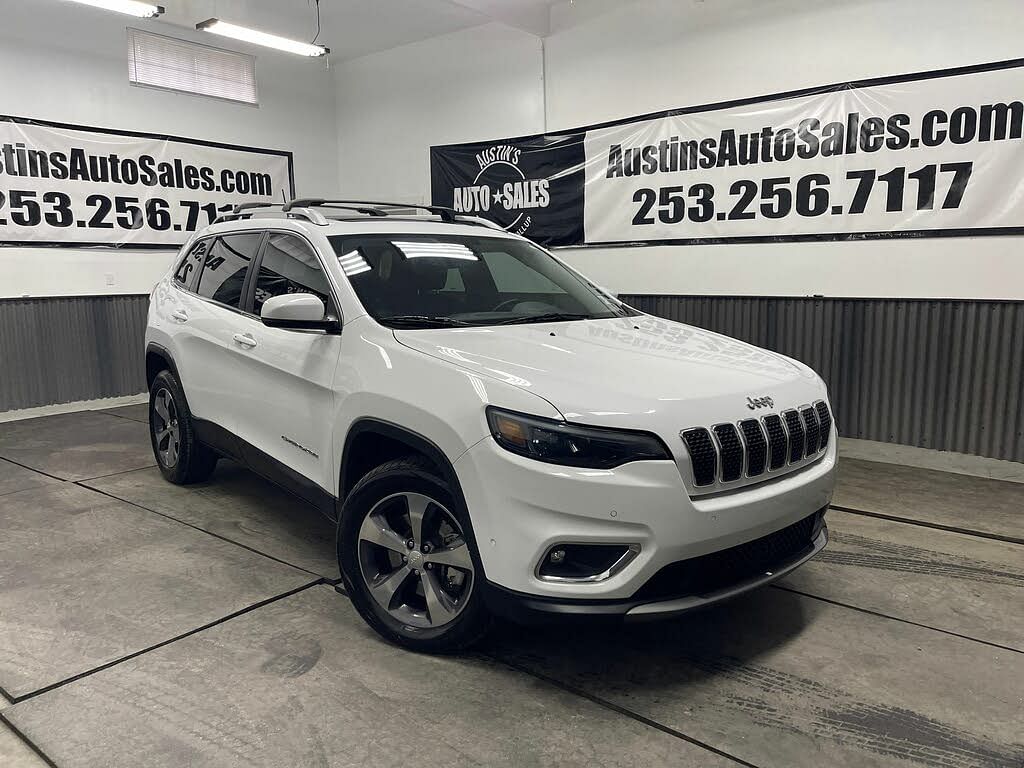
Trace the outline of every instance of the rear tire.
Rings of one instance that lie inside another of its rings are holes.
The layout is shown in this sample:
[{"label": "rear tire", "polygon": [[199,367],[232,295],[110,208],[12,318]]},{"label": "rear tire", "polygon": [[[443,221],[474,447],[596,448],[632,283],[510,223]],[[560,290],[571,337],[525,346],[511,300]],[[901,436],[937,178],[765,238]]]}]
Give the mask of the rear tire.
[{"label": "rear tire", "polygon": [[218,459],[217,454],[197,440],[194,429],[194,421],[182,388],[175,375],[171,371],[163,370],[156,376],[150,389],[149,416],[151,442],[158,467],[166,480],[181,485],[204,481],[212,474]]},{"label": "rear tire", "polygon": [[339,565],[348,596],[364,620],[385,639],[408,649],[428,653],[454,653],[477,643],[490,628],[491,618],[483,599],[483,577],[468,514],[430,463],[414,455],[384,463],[364,476],[347,496],[339,519],[337,544]]}]

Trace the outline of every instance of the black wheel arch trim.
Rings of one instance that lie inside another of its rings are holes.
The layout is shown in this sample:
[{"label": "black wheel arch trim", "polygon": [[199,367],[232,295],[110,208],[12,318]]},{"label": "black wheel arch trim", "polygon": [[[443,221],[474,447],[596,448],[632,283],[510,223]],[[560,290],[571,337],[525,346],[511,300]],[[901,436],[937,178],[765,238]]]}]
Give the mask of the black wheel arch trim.
[{"label": "black wheel arch trim", "polygon": [[[174,357],[167,348],[155,342],[149,342],[146,347],[146,353],[145,358],[148,360],[150,354],[152,353],[157,355],[165,360],[169,369],[174,376],[181,382],[181,378]],[[152,380],[149,375],[147,366],[146,376],[147,382],[147,389],[151,386]]]},{"label": "black wheel arch trim", "polygon": [[411,451],[422,454],[432,461],[441,471],[443,480],[447,482],[456,500],[468,514],[468,509],[460,483],[452,462],[444,451],[430,439],[410,429],[388,421],[372,417],[363,417],[355,421],[350,427],[345,439],[340,467],[338,493],[338,514],[347,494],[346,490],[354,486],[359,479],[352,474],[355,462],[352,461],[351,448],[358,437],[368,433],[375,434],[407,445]]}]

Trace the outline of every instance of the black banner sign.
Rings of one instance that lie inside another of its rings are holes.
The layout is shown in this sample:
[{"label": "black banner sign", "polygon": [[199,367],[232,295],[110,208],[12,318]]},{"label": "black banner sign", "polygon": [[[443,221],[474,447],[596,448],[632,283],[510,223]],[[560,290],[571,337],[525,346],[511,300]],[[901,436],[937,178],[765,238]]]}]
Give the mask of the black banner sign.
[{"label": "black banner sign", "polygon": [[431,148],[431,176],[433,204],[453,207],[459,212],[483,217],[498,223],[507,230],[552,245],[572,245],[582,241],[584,212],[584,132],[533,136],[494,142],[435,147]]}]

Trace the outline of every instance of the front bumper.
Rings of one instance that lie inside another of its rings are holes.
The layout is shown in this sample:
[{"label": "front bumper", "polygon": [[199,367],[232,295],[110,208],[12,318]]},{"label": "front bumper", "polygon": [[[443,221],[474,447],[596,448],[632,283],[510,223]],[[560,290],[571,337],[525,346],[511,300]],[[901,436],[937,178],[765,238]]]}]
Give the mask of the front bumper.
[{"label": "front bumper", "polygon": [[679,588],[683,594],[665,599],[654,599],[642,596],[643,589],[634,597],[624,600],[576,600],[539,597],[507,590],[492,584],[486,584],[485,599],[493,613],[520,623],[532,623],[579,617],[639,621],[669,618],[729,600],[782,578],[811,559],[824,549],[828,541],[828,529],[824,522],[824,509],[816,514],[817,522],[807,545],[794,554],[781,560],[770,569],[761,571],[708,591],[686,594],[686,586],[681,584]]},{"label": "front bumper", "polygon": [[[733,584],[722,593],[691,595],[670,600],[644,598],[640,591],[665,567],[758,540],[809,518],[829,505],[834,484],[837,445],[834,432],[827,451],[819,460],[796,471],[727,493],[690,498],[674,461],[637,461],[609,470],[584,469],[547,464],[507,452],[490,439],[481,441],[454,463],[471,518],[491,602],[500,610],[502,603],[523,601],[566,607],[555,612],[626,614],[634,610],[636,616],[658,611],[640,606],[668,602],[663,611],[679,612],[720,599],[773,579],[783,567],[797,567],[803,560],[778,565],[751,583]],[[590,583],[557,583],[540,578],[536,566],[552,546],[565,543],[637,545],[641,552],[620,571],[602,581]],[[804,560],[816,554],[814,549],[800,555]]]}]

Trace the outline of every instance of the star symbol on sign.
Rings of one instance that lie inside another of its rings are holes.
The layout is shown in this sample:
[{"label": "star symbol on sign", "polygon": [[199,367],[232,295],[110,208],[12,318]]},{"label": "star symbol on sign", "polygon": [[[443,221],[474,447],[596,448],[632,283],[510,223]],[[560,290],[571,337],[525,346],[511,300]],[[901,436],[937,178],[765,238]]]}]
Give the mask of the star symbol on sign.
[{"label": "star symbol on sign", "polygon": [[500,189],[494,191],[491,196],[494,202],[504,204],[504,197]]}]

